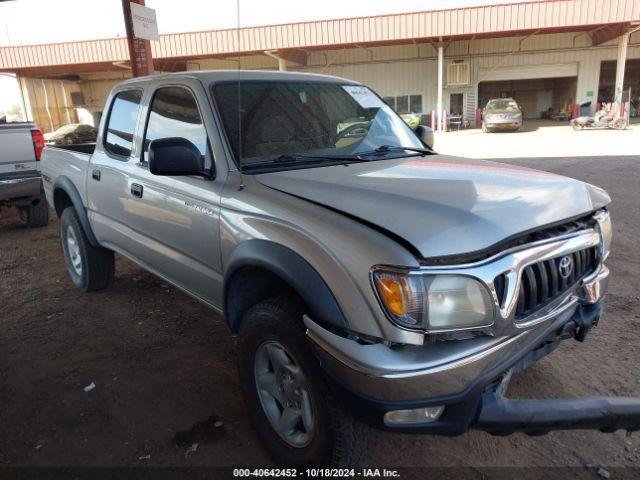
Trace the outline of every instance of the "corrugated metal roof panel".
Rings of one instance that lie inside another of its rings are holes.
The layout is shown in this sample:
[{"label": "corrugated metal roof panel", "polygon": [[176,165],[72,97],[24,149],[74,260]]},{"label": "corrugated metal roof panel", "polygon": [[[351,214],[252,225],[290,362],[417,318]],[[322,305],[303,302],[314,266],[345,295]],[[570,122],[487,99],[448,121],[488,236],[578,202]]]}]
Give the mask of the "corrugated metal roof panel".
[{"label": "corrugated metal roof panel", "polygon": [[[161,35],[159,42],[152,42],[153,58],[201,57],[234,54],[241,54],[291,48],[324,48],[333,46],[360,45],[401,42],[417,38],[457,37],[474,35],[503,34],[510,32],[552,29],[564,29],[640,20],[640,2],[636,0],[549,0],[523,3],[470,7],[460,9],[331,20],[190,33]],[[30,46],[0,47],[0,70],[20,69],[38,66],[82,64],[122,61],[128,59],[128,47],[125,38]]]}]

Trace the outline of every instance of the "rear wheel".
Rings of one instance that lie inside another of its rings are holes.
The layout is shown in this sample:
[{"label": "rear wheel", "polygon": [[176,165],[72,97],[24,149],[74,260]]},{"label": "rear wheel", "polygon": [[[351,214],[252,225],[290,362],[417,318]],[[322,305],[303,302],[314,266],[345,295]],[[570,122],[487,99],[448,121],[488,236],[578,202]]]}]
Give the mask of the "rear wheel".
[{"label": "rear wheel", "polygon": [[571,124],[573,129],[577,131],[584,129],[582,128],[584,127],[580,124],[579,124],[574,120],[572,120]]},{"label": "rear wheel", "polygon": [[317,360],[306,341],[302,319],[304,309],[300,300],[292,295],[284,295],[264,301],[254,306],[244,317],[241,326],[239,342],[239,372],[246,404],[253,422],[264,445],[278,464],[301,467],[314,465],[350,467],[363,464],[372,450],[375,434],[373,430],[357,421],[341,409],[327,388]]},{"label": "rear wheel", "polygon": [[104,248],[92,246],[88,240],[78,217],[77,213],[73,207],[67,207],[63,212],[60,219],[60,237],[66,265],[70,276],[75,286],[86,292],[93,291],[105,288],[110,284],[113,278],[115,267],[114,256],[113,252]]},{"label": "rear wheel", "polygon": [[24,222],[27,228],[34,228],[47,226],[49,221],[49,209],[44,192],[41,192],[40,197],[36,204],[24,207],[20,207],[20,215]]}]

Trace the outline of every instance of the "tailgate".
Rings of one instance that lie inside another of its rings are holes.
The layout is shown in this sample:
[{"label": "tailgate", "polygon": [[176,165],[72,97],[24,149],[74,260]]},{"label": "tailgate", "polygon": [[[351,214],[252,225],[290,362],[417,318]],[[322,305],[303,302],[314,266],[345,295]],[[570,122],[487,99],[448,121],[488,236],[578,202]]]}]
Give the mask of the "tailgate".
[{"label": "tailgate", "polygon": [[13,125],[9,124],[7,125],[0,125],[0,175],[10,173],[16,173],[36,170],[36,162],[35,153],[31,131],[35,126],[28,124],[23,124]]}]

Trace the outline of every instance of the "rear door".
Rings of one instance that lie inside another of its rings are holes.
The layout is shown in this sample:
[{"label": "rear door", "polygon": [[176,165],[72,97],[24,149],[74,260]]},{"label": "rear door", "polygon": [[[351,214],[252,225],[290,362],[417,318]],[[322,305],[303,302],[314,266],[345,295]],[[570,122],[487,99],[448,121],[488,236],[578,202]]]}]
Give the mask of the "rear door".
[{"label": "rear door", "polygon": [[126,213],[130,199],[130,173],[135,170],[134,161],[139,146],[136,140],[136,131],[141,113],[144,90],[142,86],[134,86],[126,85],[115,91],[109,99],[106,115],[102,122],[94,153],[91,158],[86,175],[86,194],[90,219],[95,236],[101,244],[126,255],[132,256],[130,249],[130,240],[134,226],[127,226],[126,221]]}]

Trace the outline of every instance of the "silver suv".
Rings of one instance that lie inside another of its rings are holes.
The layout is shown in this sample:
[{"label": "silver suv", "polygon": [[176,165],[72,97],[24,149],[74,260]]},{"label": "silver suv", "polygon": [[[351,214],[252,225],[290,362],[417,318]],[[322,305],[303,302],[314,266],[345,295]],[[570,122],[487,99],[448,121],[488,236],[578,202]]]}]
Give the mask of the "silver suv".
[{"label": "silver suv", "polygon": [[522,129],[523,125],[523,113],[520,107],[513,98],[499,98],[497,99],[491,99],[483,110],[482,123],[482,131],[486,133],[498,131],[518,131]]},{"label": "silver suv", "polygon": [[126,256],[224,315],[231,331],[239,336],[239,370],[247,408],[264,443],[279,464],[357,464],[371,451],[372,427],[390,431],[458,435],[474,427],[501,435],[516,432],[538,433],[560,428],[637,429],[640,425],[640,402],[634,399],[508,400],[504,395],[509,377],[549,353],[565,338],[581,340],[600,319],[608,272],[604,264],[611,246],[611,225],[606,206],[610,200],[604,190],[572,179],[518,167],[436,154],[425,141],[431,133],[422,126],[412,130],[378,95],[359,83],[335,77],[283,72],[193,72],[136,79],[120,83],[110,94],[95,148],[68,146],[45,148],[42,169],[47,198],[60,217],[60,237],[71,280],[83,291],[105,288],[113,279],[113,251]]}]

